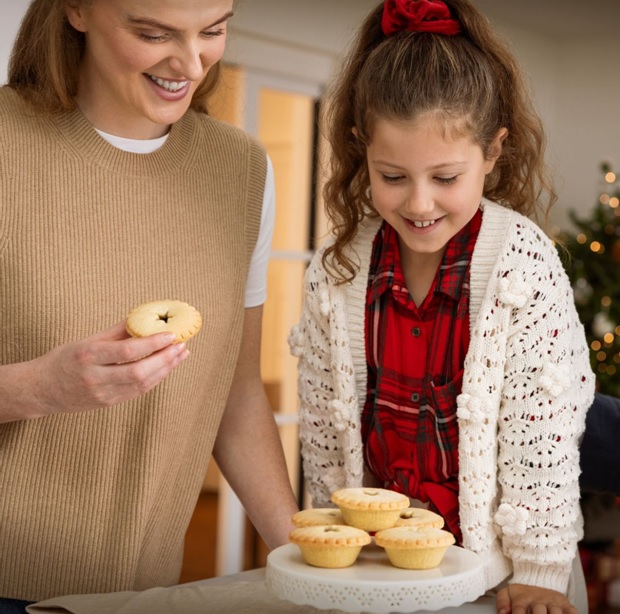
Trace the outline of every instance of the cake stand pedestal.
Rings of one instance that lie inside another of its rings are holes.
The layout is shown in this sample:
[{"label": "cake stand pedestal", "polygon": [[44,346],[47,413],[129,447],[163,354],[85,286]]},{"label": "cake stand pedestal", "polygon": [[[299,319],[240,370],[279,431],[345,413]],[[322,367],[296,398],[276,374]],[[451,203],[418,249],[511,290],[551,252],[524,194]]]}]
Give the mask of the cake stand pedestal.
[{"label": "cake stand pedestal", "polygon": [[448,607],[456,607],[468,602],[473,602],[485,592],[481,559],[477,554],[455,546],[449,547],[440,565],[436,568],[428,570],[408,570],[396,568],[390,564],[384,550],[373,544],[363,548],[354,566],[341,569],[328,569],[313,567],[305,563],[297,546],[293,544],[283,545],[268,554],[265,579],[268,590],[277,597],[301,605],[311,605],[320,609],[337,609],[347,612],[362,612],[374,614],[411,613],[423,610],[435,611]]}]

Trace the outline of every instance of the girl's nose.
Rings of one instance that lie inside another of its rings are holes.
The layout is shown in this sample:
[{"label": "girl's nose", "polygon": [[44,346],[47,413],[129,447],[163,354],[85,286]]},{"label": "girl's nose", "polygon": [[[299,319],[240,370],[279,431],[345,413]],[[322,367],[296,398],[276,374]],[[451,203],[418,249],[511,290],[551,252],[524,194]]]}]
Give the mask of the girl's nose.
[{"label": "girl's nose", "polygon": [[407,211],[413,214],[425,213],[432,210],[434,205],[432,197],[429,191],[424,189],[421,187],[413,187],[409,193],[406,204]]}]

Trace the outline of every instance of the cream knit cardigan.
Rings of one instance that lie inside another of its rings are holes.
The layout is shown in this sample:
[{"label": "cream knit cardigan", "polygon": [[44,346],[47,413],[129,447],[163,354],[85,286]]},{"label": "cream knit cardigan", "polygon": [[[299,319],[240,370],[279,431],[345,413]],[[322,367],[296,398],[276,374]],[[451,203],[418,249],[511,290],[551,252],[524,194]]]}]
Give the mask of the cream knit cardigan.
[{"label": "cream knit cardigan", "polygon": [[[585,414],[595,394],[584,331],[574,307],[572,289],[553,245],[533,222],[517,213],[483,199],[483,222],[472,259],[470,304],[471,342],[466,358],[462,392],[456,401],[459,430],[459,509],[464,547],[482,555],[487,589],[493,588],[513,573],[511,581],[566,592],[577,543],[584,531],[579,504],[579,441],[584,429]],[[331,491],[366,484],[360,418],[366,395],[367,373],[364,339],[365,300],[372,243],[381,219],[364,220],[350,250],[360,269],[352,283],[337,285],[321,264],[322,249],[315,256],[305,277],[305,301],[300,324],[294,328],[289,339],[292,353],[299,358],[300,435],[305,476],[314,507],[329,505]]]}]

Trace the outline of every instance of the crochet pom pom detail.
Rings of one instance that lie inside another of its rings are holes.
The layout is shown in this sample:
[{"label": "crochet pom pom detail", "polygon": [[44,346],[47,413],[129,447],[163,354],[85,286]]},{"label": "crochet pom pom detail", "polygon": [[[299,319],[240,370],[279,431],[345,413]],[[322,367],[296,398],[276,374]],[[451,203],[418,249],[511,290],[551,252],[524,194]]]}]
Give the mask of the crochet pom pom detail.
[{"label": "crochet pom pom detail", "polygon": [[483,404],[481,400],[468,394],[461,394],[457,396],[457,417],[463,420],[474,422],[483,422],[485,415],[483,409]]},{"label": "crochet pom pom detail", "polygon": [[502,302],[508,305],[512,305],[515,307],[520,308],[524,306],[533,293],[533,289],[528,283],[524,281],[521,273],[517,271],[510,271],[505,278],[501,279],[499,284],[500,292],[499,297]]},{"label": "crochet pom pom detail", "polygon": [[291,354],[295,357],[300,357],[302,354],[303,344],[304,338],[298,325],[294,325],[291,331],[288,338],[288,342],[290,349]]},{"label": "crochet pom pom detail", "polygon": [[561,393],[569,389],[571,385],[570,372],[569,367],[566,365],[546,364],[543,368],[543,373],[539,380],[540,385],[551,395],[555,397],[559,396]]},{"label": "crochet pom pom detail", "polygon": [[501,504],[496,512],[494,520],[501,528],[503,533],[508,536],[516,536],[525,534],[527,527],[527,520],[528,516],[527,511],[521,508],[516,508],[508,504]]},{"label": "crochet pom pom detail", "polygon": [[337,431],[344,431],[348,427],[349,419],[349,413],[346,407],[342,401],[335,399],[329,403],[330,416],[332,424]]}]

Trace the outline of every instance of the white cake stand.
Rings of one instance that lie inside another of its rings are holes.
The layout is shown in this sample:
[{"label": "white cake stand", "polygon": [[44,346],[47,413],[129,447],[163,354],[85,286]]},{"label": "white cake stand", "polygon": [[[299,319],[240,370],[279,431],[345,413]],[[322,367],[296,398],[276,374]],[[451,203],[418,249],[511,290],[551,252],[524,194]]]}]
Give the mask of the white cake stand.
[{"label": "white cake stand", "polygon": [[449,547],[439,567],[429,570],[407,570],[396,568],[390,564],[383,549],[373,544],[363,548],[355,564],[345,569],[326,569],[309,566],[305,563],[297,545],[289,544],[275,549],[268,555],[265,580],[268,590],[277,597],[301,605],[311,605],[320,609],[339,609],[345,612],[367,612],[372,614],[409,613],[425,610],[434,611],[449,607],[457,607],[465,603],[474,601],[485,592],[481,559],[477,554],[455,546]]}]

